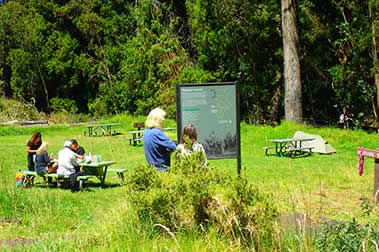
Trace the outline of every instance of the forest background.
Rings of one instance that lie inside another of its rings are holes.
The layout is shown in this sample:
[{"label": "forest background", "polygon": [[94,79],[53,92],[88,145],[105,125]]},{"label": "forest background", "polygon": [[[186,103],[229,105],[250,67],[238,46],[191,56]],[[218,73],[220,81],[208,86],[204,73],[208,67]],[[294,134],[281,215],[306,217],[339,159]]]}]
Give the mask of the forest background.
[{"label": "forest background", "polygon": [[[174,1],[142,0],[124,1],[82,0],[78,1],[58,0],[1,0],[0,5],[0,92],[4,98],[12,98],[34,106],[40,111],[49,112],[89,113],[96,116],[127,112],[134,115],[146,115],[151,108],[160,106],[166,110],[171,118],[175,117],[175,88],[177,83],[191,83],[231,81],[238,81],[241,91],[241,115],[244,120],[254,123],[265,123],[279,120],[284,114],[283,50],[280,1],[236,0],[208,0]],[[355,116],[369,121],[377,118],[377,89],[375,85],[375,75],[378,71],[374,46],[377,36],[379,1],[375,0],[360,1],[354,0],[297,0],[296,5],[302,85],[303,115],[305,121],[322,124],[335,123],[343,107],[348,107]]]}]

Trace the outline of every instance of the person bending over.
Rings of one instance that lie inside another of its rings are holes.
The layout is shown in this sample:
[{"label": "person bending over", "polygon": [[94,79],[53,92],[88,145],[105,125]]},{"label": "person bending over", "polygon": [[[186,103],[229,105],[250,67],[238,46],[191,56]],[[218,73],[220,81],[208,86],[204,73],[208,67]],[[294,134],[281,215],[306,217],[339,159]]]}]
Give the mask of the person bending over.
[{"label": "person bending over", "polygon": [[84,157],[85,151],[83,147],[81,146],[79,146],[78,142],[74,139],[71,140],[72,144],[72,149],[74,152],[82,157]]},{"label": "person bending over", "polygon": [[28,169],[29,171],[33,171],[35,170],[35,166],[34,157],[33,157],[36,153],[38,148],[41,146],[42,142],[42,137],[40,132],[35,132],[27,143],[26,148],[27,155]]},{"label": "person bending over", "polygon": [[164,123],[166,112],[159,108],[154,108],[149,114],[145,122],[145,128],[143,137],[145,157],[149,165],[153,166],[159,171],[166,172],[170,164],[170,153],[176,149],[176,144],[166,136],[163,132]]}]

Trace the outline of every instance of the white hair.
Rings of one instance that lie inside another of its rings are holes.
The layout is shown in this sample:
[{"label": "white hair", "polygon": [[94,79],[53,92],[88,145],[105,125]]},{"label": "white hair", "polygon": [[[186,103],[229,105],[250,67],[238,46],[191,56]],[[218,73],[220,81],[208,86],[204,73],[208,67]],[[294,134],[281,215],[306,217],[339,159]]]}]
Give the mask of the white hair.
[{"label": "white hair", "polygon": [[67,139],[64,143],[64,147],[69,147],[70,148],[72,144],[72,141],[68,140]]},{"label": "white hair", "polygon": [[145,122],[145,127],[148,128],[158,128],[163,129],[163,123],[165,119],[166,112],[160,108],[156,108],[151,111],[150,112]]}]

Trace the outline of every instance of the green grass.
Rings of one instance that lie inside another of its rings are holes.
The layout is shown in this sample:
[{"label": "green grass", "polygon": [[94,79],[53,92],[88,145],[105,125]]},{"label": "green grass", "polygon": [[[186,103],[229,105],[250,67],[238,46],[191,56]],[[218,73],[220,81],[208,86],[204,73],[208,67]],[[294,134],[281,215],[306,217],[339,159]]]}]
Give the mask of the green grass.
[{"label": "green grass", "polygon": [[[134,122],[144,121],[143,117],[135,118],[125,115],[120,115],[101,122],[121,122],[122,126],[118,129],[124,134],[111,137],[83,137],[84,126],[58,126],[25,128],[11,127],[0,127],[1,151],[0,159],[0,216],[21,219],[22,225],[0,222],[0,242],[20,237],[34,239],[34,243],[25,247],[12,247],[13,249],[46,250],[108,250],[149,251],[153,250],[206,251],[241,250],[223,239],[216,233],[211,231],[208,235],[200,237],[194,233],[176,235],[177,241],[165,235],[158,235],[154,229],[147,231],[141,228],[133,208],[128,200],[128,192],[127,187],[118,186],[118,178],[114,175],[109,175],[106,180],[107,187],[103,189],[98,187],[98,182],[94,179],[88,190],[74,194],[67,190],[44,187],[40,178],[35,187],[25,189],[15,188],[15,170],[26,168],[26,143],[32,133],[37,130],[41,131],[44,141],[49,142],[49,153],[57,154],[65,139],[76,138],[88,153],[101,154],[104,160],[117,160],[115,167],[129,168],[129,175],[137,167],[145,163],[143,146],[131,147],[126,139],[128,130],[132,130]],[[379,223],[378,216],[379,210],[376,206],[369,216],[364,214],[361,207],[361,198],[369,198],[372,204],[373,190],[373,172],[374,160],[367,157],[363,176],[358,176],[357,169],[359,159],[355,152],[356,147],[363,146],[373,149],[379,147],[379,134],[366,134],[362,131],[348,131],[331,128],[315,128],[285,122],[277,127],[248,125],[242,122],[241,127],[242,173],[261,190],[272,194],[281,213],[307,213],[313,221],[327,219],[351,220],[355,218],[361,223],[373,222]],[[291,137],[298,130],[320,135],[338,150],[336,155],[324,155],[314,154],[309,157],[293,159],[265,156],[262,147],[270,144],[268,140],[272,138]],[[211,160],[209,166],[237,176],[236,160]],[[175,127],[175,122],[167,120],[166,127]],[[176,132],[167,132],[171,138],[176,139]],[[299,248],[307,247],[304,240],[303,244],[293,246]]]}]

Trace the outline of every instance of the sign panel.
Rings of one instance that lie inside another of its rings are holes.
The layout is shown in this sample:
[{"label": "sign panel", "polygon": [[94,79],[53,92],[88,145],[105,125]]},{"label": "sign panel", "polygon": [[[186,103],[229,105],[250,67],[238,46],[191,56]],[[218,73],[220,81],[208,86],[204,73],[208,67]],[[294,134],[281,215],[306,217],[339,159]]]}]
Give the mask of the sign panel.
[{"label": "sign panel", "polygon": [[240,158],[240,140],[239,117],[239,95],[237,83],[217,83],[195,84],[182,84],[177,86],[177,116],[178,140],[180,141],[181,137],[181,133],[184,127],[189,124],[193,124],[198,130],[198,140],[204,147],[208,159],[227,158]]}]

